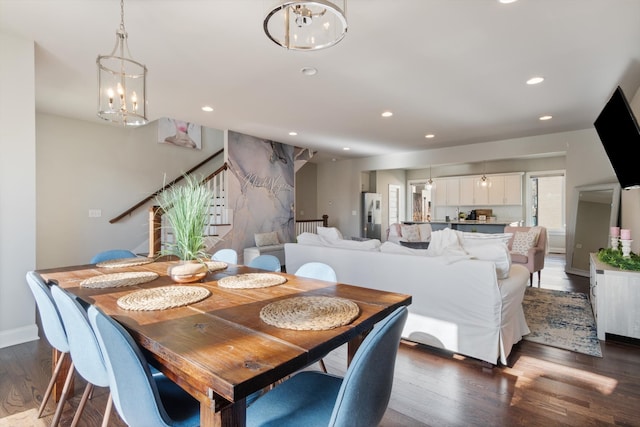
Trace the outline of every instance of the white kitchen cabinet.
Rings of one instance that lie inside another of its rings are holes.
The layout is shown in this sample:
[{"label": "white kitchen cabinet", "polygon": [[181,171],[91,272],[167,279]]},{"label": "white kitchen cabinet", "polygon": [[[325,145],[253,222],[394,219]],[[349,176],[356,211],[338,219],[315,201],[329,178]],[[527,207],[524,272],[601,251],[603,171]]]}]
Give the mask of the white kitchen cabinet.
[{"label": "white kitchen cabinet", "polygon": [[440,178],[434,180],[435,186],[434,190],[435,192],[435,206],[458,206],[460,203],[460,197],[459,178]]},{"label": "white kitchen cabinet", "polygon": [[504,175],[504,200],[503,204],[508,205],[522,205],[522,174],[513,174],[511,175]]},{"label": "white kitchen cabinet", "polygon": [[488,205],[522,205],[522,174],[507,174],[505,175],[494,175],[489,177],[490,185],[488,193]]},{"label": "white kitchen cabinet", "polygon": [[621,270],[599,261],[596,253],[590,253],[590,299],[596,321],[598,338],[602,340],[606,340],[606,333],[640,339],[640,272]]},{"label": "white kitchen cabinet", "polygon": [[472,177],[464,177],[459,179],[459,183],[460,195],[459,200],[461,206],[473,206],[475,203],[475,197],[474,193],[475,179]]}]

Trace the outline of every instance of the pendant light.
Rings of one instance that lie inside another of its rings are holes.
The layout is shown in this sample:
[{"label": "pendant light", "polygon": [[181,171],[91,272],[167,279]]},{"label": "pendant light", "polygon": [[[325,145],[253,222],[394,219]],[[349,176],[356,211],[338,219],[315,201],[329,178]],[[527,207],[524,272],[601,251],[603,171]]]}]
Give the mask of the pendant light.
[{"label": "pendant light", "polygon": [[285,0],[270,11],[263,22],[263,29],[268,38],[278,45],[291,50],[317,50],[333,46],[343,39],[346,34],[348,26],[345,15],[346,5],[346,0],[342,0],[342,8],[326,0],[301,1],[297,0]]},{"label": "pendant light", "polygon": [[485,173],[486,166],[486,162],[484,162],[483,165],[483,174],[479,181],[478,182],[479,186],[483,187],[487,187],[490,185],[489,180],[486,176]]},{"label": "pendant light", "polygon": [[431,177],[431,164],[429,167],[429,179],[426,184],[425,187],[426,190],[430,191],[433,187],[433,181]]},{"label": "pendant light", "polygon": [[96,61],[98,69],[98,116],[105,120],[127,126],[137,126],[146,124],[148,120],[146,114],[146,82],[147,70],[146,66],[134,60],[129,51],[127,40],[128,36],[124,24],[124,0],[120,0],[121,16],[120,26],[116,32],[116,43],[112,52],[108,55],[99,55]]}]

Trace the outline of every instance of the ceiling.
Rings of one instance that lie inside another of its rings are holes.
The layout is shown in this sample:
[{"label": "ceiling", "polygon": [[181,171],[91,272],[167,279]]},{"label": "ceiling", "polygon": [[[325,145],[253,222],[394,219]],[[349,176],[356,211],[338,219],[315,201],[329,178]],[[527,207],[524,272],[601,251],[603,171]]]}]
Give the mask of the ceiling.
[{"label": "ceiling", "polygon": [[[348,33],[337,46],[313,52],[288,51],[269,40],[261,28],[264,17],[276,0],[125,0],[125,22],[131,55],[148,67],[148,119],[170,117],[317,150],[325,158],[350,158],[444,147],[591,128],[595,118],[617,85],[621,85],[630,101],[640,85],[640,0],[520,0],[511,4],[501,4],[496,0],[349,0],[347,6]],[[43,112],[106,124],[96,117],[97,95],[96,56],[111,53],[120,21],[120,6],[118,0],[0,0],[0,32],[36,41],[36,108]],[[546,81],[536,86],[524,84],[531,76],[544,76]],[[317,75],[307,76],[300,73],[303,67],[317,67]],[[202,105],[212,105],[214,112],[201,112]],[[380,117],[385,109],[395,113],[391,118]],[[539,121],[541,115],[553,115],[551,120]],[[428,132],[436,135],[431,140],[424,137]]]}]

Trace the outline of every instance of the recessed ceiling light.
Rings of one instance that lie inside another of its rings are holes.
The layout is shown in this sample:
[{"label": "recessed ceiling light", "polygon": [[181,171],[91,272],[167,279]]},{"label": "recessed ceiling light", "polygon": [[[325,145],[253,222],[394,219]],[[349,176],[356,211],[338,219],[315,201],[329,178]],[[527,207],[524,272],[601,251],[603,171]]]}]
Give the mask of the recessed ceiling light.
[{"label": "recessed ceiling light", "polygon": [[213,107],[207,105],[202,107],[202,111],[208,112],[212,112],[213,111]]},{"label": "recessed ceiling light", "polygon": [[498,0],[500,4],[501,3],[504,4],[508,4],[516,2],[518,0]]},{"label": "recessed ceiling light", "polygon": [[294,131],[290,131],[289,134],[291,136],[297,136],[298,134],[298,133]]},{"label": "recessed ceiling light", "polygon": [[430,139],[435,137],[435,135],[433,134],[427,134],[426,133],[425,138]]},{"label": "recessed ceiling light", "polygon": [[351,149],[348,147],[344,147],[343,149],[344,151],[348,151]]},{"label": "recessed ceiling light", "polygon": [[389,117],[393,116],[393,113],[390,111],[385,111],[381,114],[383,118],[384,117]]},{"label": "recessed ceiling light", "polygon": [[301,69],[301,73],[307,76],[312,76],[316,74],[317,74],[318,70],[316,68],[312,67],[304,67]]},{"label": "recessed ceiling light", "polygon": [[544,121],[552,119],[552,116],[550,115],[544,115],[540,117],[539,116],[539,120]]},{"label": "recessed ceiling light", "polygon": [[544,77],[538,76],[530,78],[526,82],[526,84],[531,85],[535,85],[540,83],[544,81]]}]

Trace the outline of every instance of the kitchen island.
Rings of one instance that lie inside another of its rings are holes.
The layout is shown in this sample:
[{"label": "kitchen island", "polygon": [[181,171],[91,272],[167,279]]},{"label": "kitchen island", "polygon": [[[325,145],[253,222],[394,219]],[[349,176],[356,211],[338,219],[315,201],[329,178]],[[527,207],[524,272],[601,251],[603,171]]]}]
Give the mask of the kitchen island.
[{"label": "kitchen island", "polygon": [[[479,220],[450,221],[434,220],[427,223],[431,224],[432,230],[440,230],[448,228],[465,232],[494,233],[503,233],[505,226],[509,225],[514,221],[503,222],[505,221],[477,221]],[[405,221],[404,224],[421,224],[426,222],[419,222]]]}]

